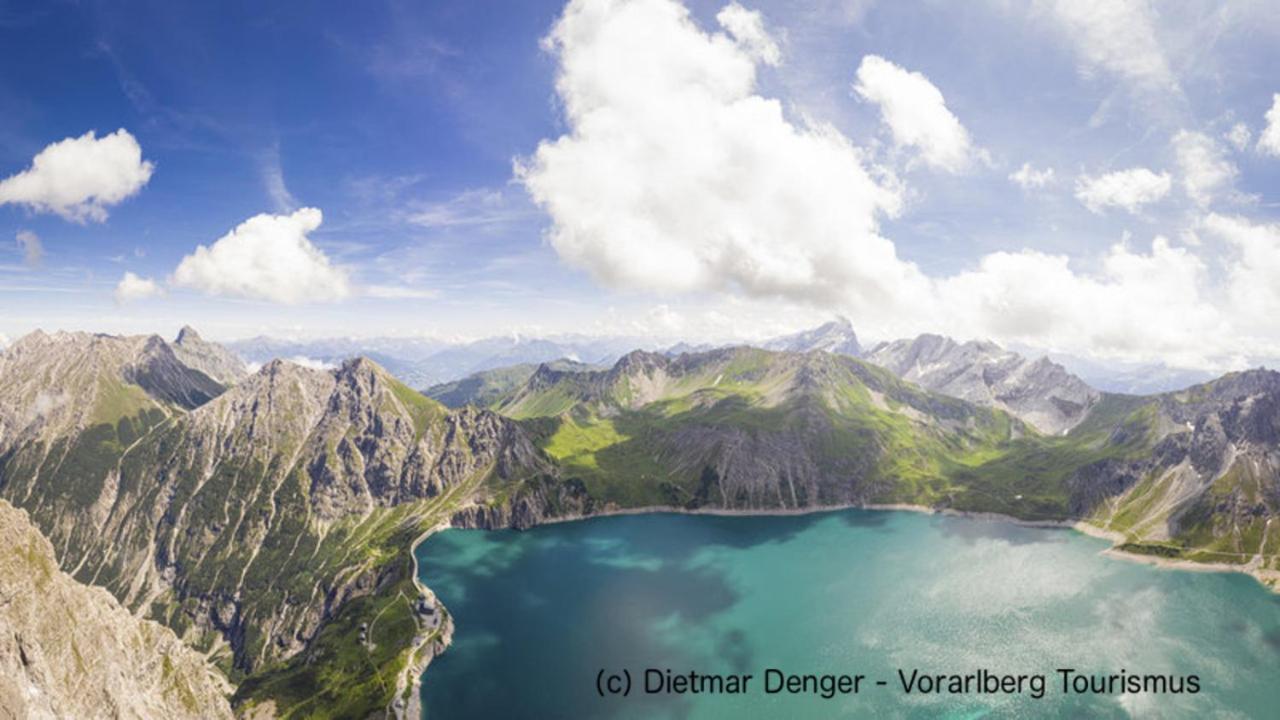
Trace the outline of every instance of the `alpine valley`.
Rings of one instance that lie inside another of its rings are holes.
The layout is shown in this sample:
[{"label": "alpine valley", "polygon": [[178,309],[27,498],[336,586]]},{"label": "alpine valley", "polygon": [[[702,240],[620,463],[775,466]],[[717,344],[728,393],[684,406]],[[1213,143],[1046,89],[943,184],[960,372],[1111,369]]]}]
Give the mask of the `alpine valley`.
[{"label": "alpine valley", "polygon": [[[94,675],[92,692],[126,694],[133,714],[265,717],[417,717],[418,682],[430,659],[447,648],[454,630],[448,609],[417,578],[413,549],[429,532],[448,527],[523,529],[551,521],[656,508],[693,512],[790,512],[849,506],[911,506],[932,512],[993,513],[1035,523],[1072,524],[1113,537],[1120,552],[1164,562],[1197,563],[1246,571],[1274,590],[1280,578],[1280,373],[1261,369],[1235,373],[1184,389],[1145,396],[1101,392],[1049,359],[1030,360],[993,344],[926,336],[863,348],[847,321],[836,321],[807,332],[751,346],[618,352],[603,341],[569,359],[539,343],[535,359],[504,345],[497,350],[515,361],[500,366],[467,348],[466,362],[421,364],[419,376],[443,381],[420,393],[351,346],[336,350],[329,370],[254,355],[260,367],[250,373],[240,357],[185,327],[177,338],[34,332],[0,352],[0,531],[7,539],[0,565],[6,602],[0,609],[15,639],[0,638],[0,661],[9,667],[0,697],[38,686],[48,707],[74,708],[86,689],[49,670],[68,661],[115,669],[116,682]],[[58,625],[32,609],[33,592],[84,608]]]}]

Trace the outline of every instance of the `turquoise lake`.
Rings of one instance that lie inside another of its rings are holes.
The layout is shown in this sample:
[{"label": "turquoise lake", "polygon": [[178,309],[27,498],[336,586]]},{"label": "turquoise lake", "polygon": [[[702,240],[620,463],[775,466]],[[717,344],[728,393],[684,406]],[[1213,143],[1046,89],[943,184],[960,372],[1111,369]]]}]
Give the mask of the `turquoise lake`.
[{"label": "turquoise lake", "polygon": [[[1093,717],[1280,717],[1280,599],[1245,575],[1164,570],[1099,555],[1108,543],[1067,530],[1031,528],[1000,522],[913,513],[848,510],[802,516],[727,517],[662,514],[610,517],[541,527],[527,532],[447,530],[417,547],[421,578],[444,602],[457,622],[453,645],[427,669],[422,688],[424,715],[432,720],[476,718]],[[1045,695],[906,695],[897,684],[897,669],[930,673],[1043,673],[1048,683]],[[1199,694],[1063,695],[1056,668],[1073,668],[1084,674],[1199,675]],[[754,675],[746,695],[644,695],[637,675],[646,668]],[[758,684],[769,667],[797,674],[845,673],[868,676],[857,695],[766,695]],[[630,697],[599,697],[595,683],[602,668],[632,671],[634,685]]]}]

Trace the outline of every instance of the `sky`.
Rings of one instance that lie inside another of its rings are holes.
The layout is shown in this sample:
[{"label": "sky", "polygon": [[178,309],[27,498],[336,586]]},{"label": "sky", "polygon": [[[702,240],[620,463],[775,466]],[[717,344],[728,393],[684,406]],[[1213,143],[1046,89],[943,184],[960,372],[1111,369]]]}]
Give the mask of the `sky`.
[{"label": "sky", "polygon": [[336,3],[0,2],[0,344],[37,328],[170,333],[188,323],[214,339],[392,335],[463,339],[511,333],[637,335],[701,342],[760,338],[844,316],[866,337],[886,340],[928,331],[1096,358],[1222,370],[1280,358],[1280,7],[1275,2],[981,1],[976,2],[611,0]]}]

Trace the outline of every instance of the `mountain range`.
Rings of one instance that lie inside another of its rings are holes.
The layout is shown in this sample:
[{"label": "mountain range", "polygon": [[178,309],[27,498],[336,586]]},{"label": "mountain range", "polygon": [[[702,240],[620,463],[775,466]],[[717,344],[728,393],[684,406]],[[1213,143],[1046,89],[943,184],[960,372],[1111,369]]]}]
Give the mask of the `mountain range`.
[{"label": "mountain range", "polygon": [[624,336],[597,337],[568,335],[549,338],[534,338],[512,335],[486,338],[462,343],[448,343],[432,339],[396,338],[289,340],[261,337],[228,343],[227,348],[249,363],[257,365],[278,358],[306,359],[320,365],[336,366],[353,357],[364,357],[374,360],[411,387],[420,388],[458,380],[474,373],[526,364],[535,366],[539,363],[563,359],[592,364],[610,364],[623,354],[638,347],[652,347],[653,340]]},{"label": "mountain range", "polygon": [[[1099,392],[1048,360],[1031,361],[992,345],[930,337],[875,346],[863,359],[852,328],[840,322],[786,340],[788,350],[734,347],[687,352],[630,351],[604,366],[561,361],[512,367],[433,388],[424,396],[369,358],[348,359],[327,370],[271,359],[249,374],[228,352],[185,328],[177,339],[33,332],[0,353],[0,500],[25,511],[56,557],[61,585],[103,587],[123,610],[169,629],[227,685],[233,711],[241,715],[328,716],[413,715],[420,672],[447,644],[453,629],[448,609],[416,581],[412,547],[437,527],[516,527],[637,508],[784,510],[887,504],[1002,514],[1035,521],[1084,521],[1122,536],[1121,548],[1131,553],[1232,565],[1275,587],[1280,574],[1280,538],[1269,529],[1280,505],[1280,375],[1263,369],[1236,373],[1177,392],[1142,397]],[[155,708],[172,701],[164,686],[136,688]],[[148,667],[146,657],[119,658],[124,667]]]}]

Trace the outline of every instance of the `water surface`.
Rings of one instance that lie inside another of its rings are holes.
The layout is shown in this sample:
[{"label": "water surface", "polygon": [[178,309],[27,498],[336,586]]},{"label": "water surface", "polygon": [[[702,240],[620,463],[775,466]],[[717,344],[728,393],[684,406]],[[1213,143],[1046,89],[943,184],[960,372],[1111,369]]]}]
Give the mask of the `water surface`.
[{"label": "water surface", "polygon": [[[1103,717],[1274,717],[1280,705],[1280,599],[1244,575],[1163,570],[1098,555],[1108,543],[1065,530],[1029,528],[1008,523],[912,513],[850,510],[803,516],[725,517],[660,514],[604,518],[542,527],[527,532],[450,530],[431,537],[417,549],[421,576],[451,610],[457,624],[453,646],[430,666],[423,681],[423,711],[428,719],[523,718],[1033,717],[1084,714]],[[648,667],[755,675],[749,695],[641,695],[600,698],[595,689],[600,669],[642,671]],[[1023,695],[905,696],[898,687],[898,668],[938,672],[1045,673],[1049,686],[1042,700]],[[1203,689],[1198,695],[1062,695],[1055,668],[1074,668],[1084,673],[1197,674]],[[859,673],[891,683],[832,698],[763,694],[758,683],[768,666],[795,673]]]}]

